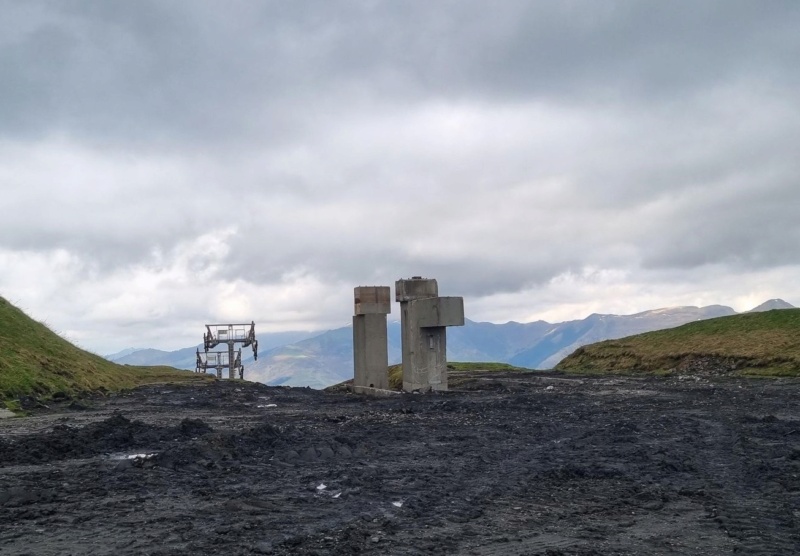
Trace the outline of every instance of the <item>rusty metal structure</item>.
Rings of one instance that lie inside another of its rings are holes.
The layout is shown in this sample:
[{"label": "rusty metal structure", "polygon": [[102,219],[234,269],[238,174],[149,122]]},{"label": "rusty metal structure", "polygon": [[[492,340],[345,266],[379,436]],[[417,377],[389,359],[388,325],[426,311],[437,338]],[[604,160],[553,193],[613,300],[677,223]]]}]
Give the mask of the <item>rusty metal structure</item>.
[{"label": "rusty metal structure", "polygon": [[[253,321],[249,324],[205,324],[207,331],[203,336],[204,354],[197,351],[197,372],[206,372],[210,368],[216,369],[218,379],[222,377],[222,369],[229,369],[228,378],[232,379],[236,378],[243,379],[244,375],[244,369],[241,359],[241,347],[236,351],[235,346],[240,343],[242,347],[252,346],[254,359],[257,360],[257,354],[258,342],[255,335],[255,325]],[[208,351],[223,343],[228,347],[227,351]]]},{"label": "rusty metal structure", "polygon": [[236,350],[236,356],[233,361],[233,365],[230,364],[230,355],[228,351],[220,351],[200,352],[198,348],[196,355],[196,367],[195,372],[200,373],[207,373],[210,369],[215,370],[218,379],[223,378],[223,369],[229,369],[229,376],[238,376],[241,380],[245,371],[241,361],[241,349]]}]

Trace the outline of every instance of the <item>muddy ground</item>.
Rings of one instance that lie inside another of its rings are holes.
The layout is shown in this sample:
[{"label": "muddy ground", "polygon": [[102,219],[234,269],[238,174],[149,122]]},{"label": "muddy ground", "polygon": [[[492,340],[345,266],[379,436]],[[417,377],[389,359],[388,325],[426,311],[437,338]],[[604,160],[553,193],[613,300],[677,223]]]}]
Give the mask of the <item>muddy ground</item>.
[{"label": "muddy ground", "polygon": [[569,378],[553,374],[486,374],[464,381],[456,392],[379,398],[224,381],[205,386],[150,386],[114,397],[62,402],[49,408],[33,408],[31,417],[0,420],[0,555],[135,554],[317,554],[611,555],[616,554],[798,554],[800,545],[800,380]]}]

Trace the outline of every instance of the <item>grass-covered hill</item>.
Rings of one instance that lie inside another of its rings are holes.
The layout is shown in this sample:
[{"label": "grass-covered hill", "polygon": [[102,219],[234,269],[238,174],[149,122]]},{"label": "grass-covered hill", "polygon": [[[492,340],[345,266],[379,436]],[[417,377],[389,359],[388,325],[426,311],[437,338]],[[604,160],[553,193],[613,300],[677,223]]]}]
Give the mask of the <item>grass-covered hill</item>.
[{"label": "grass-covered hill", "polygon": [[578,349],[559,363],[555,369],[572,372],[601,373],[684,373],[780,376],[800,376],[800,309],[785,309],[754,313],[749,313],[695,322],[674,328],[591,344]]},{"label": "grass-covered hill", "polygon": [[69,396],[84,392],[103,390],[110,391],[123,389],[149,383],[194,380],[204,380],[206,376],[167,367],[138,367],[117,365],[101,357],[78,348],[30,317],[0,296],[0,401],[25,396],[47,398],[59,393]]}]

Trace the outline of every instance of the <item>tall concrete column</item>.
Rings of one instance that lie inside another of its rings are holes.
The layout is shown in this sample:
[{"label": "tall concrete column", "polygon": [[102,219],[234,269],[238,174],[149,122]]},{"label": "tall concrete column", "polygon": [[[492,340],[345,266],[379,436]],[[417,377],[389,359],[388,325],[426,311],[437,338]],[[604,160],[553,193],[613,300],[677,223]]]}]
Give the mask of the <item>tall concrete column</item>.
[{"label": "tall concrete column", "polygon": [[463,297],[439,297],[437,280],[414,277],[410,279],[398,280],[395,285],[396,299],[401,304],[401,329],[403,372],[403,390],[410,391],[447,390],[446,326],[460,326],[464,324]]},{"label": "tall concrete column", "polygon": [[387,315],[391,312],[390,291],[389,286],[354,287],[353,347],[354,351],[354,391],[358,393],[372,393],[376,390],[388,390],[388,356]]}]

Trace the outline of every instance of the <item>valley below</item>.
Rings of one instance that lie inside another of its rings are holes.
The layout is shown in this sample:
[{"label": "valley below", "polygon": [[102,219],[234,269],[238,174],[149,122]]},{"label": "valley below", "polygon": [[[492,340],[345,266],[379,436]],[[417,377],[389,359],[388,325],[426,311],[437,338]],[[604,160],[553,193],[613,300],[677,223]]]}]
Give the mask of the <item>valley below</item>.
[{"label": "valley below", "polygon": [[395,395],[381,398],[236,381],[211,381],[207,384],[145,386],[113,395],[59,401],[31,408],[29,417],[0,419],[0,555],[133,554],[419,555],[426,554],[504,555],[789,554],[800,550],[800,378],[756,379],[716,377],[581,377],[552,372],[450,374],[454,389],[445,393]]}]

